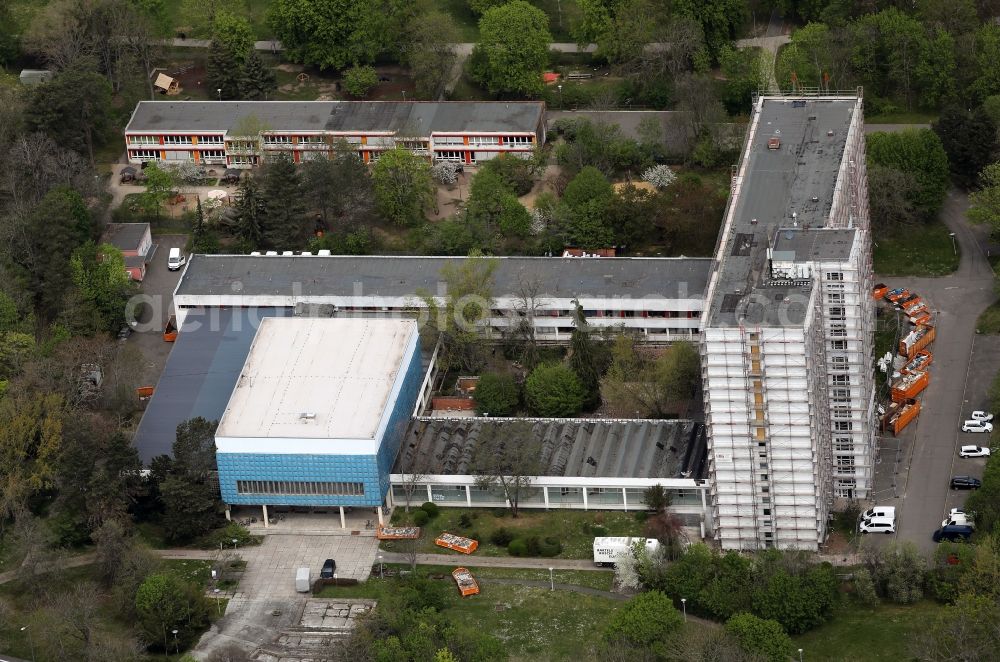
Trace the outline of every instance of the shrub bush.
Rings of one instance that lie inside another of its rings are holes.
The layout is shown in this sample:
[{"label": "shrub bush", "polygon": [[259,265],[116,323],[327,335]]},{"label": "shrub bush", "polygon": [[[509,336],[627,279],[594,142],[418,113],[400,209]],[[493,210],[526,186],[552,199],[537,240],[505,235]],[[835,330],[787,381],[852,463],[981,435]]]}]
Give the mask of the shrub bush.
[{"label": "shrub bush", "polygon": [[232,541],[236,538],[238,547],[243,547],[253,545],[258,545],[262,542],[262,537],[253,535],[244,527],[236,522],[230,522],[225,526],[207,534],[198,540],[198,546],[205,549],[213,549],[218,548],[221,542],[226,547],[232,547]]},{"label": "shrub bush", "polygon": [[515,539],[515,533],[504,527],[499,527],[491,534],[490,541],[494,544],[503,547],[507,546]]},{"label": "shrub bush", "polygon": [[508,552],[511,556],[520,557],[529,556],[527,542],[524,538],[517,538],[511,541],[510,541],[507,547]]},{"label": "shrub bush", "polygon": [[458,522],[460,527],[467,529],[472,526],[472,518],[469,513],[462,513],[459,518]]},{"label": "shrub bush", "polygon": [[417,526],[422,526],[426,525],[430,518],[426,511],[421,509],[417,509],[413,511],[412,516],[413,524]]},{"label": "shrub bush", "polygon": [[504,518],[508,512],[506,508],[494,508],[492,512],[494,517],[500,519]]},{"label": "shrub bush", "polygon": [[644,511],[638,511],[634,513],[634,519],[638,522],[645,522],[648,517],[648,512]]},{"label": "shrub bush", "polygon": [[440,509],[437,505],[432,502],[424,502],[420,507],[420,509],[427,513],[428,517],[432,519],[436,518],[440,513]]},{"label": "shrub bush", "polygon": [[549,558],[557,556],[562,552],[562,545],[560,541],[553,537],[547,537],[538,544],[538,554],[543,557]]},{"label": "shrub bush", "polygon": [[596,537],[602,537],[607,536],[608,531],[605,526],[599,525],[594,525],[590,527],[590,533]]},{"label": "shrub bush", "polygon": [[511,375],[492,373],[484,373],[480,378],[475,391],[475,403],[477,412],[481,414],[489,414],[493,416],[507,416],[515,413],[520,399],[520,389]]}]

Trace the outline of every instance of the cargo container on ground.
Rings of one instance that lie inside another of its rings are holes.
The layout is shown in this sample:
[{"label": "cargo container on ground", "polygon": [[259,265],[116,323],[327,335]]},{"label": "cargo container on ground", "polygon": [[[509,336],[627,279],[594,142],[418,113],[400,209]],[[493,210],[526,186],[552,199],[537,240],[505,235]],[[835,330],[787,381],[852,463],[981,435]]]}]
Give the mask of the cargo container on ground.
[{"label": "cargo container on ground", "polygon": [[929,374],[925,371],[912,371],[893,382],[891,390],[891,398],[893,402],[904,402],[913,398],[925,389],[929,383]]},{"label": "cargo container on ground", "polygon": [[897,402],[891,403],[882,419],[882,429],[890,431],[893,435],[897,435],[910,423],[917,417],[920,411],[920,404],[918,400],[911,400],[904,402]]},{"label": "cargo container on ground", "polygon": [[900,340],[899,347],[899,354],[905,357],[909,360],[914,358],[919,351],[927,347],[935,339],[936,333],[934,326],[928,324],[919,326],[914,329],[906,336]]},{"label": "cargo container on ground", "polygon": [[915,371],[924,370],[933,363],[933,355],[930,351],[924,350],[917,353],[915,357],[904,365],[900,372],[903,374],[908,374]]}]

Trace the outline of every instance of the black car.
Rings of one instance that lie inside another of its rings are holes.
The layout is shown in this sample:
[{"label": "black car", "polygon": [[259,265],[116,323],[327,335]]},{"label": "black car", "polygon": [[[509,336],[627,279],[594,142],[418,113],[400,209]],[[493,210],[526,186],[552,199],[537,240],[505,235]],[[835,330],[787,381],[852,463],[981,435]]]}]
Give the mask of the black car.
[{"label": "black car", "polygon": [[336,569],[336,562],[332,559],[327,559],[324,563],[320,575],[321,578],[326,579],[332,579],[335,573]]},{"label": "black car", "polygon": [[974,532],[972,527],[967,525],[946,525],[934,532],[932,537],[934,542],[948,541],[955,542],[963,542],[968,540]]},{"label": "black car", "polygon": [[950,489],[964,489],[966,490],[977,489],[981,487],[981,481],[970,476],[963,475],[953,476],[950,483]]}]

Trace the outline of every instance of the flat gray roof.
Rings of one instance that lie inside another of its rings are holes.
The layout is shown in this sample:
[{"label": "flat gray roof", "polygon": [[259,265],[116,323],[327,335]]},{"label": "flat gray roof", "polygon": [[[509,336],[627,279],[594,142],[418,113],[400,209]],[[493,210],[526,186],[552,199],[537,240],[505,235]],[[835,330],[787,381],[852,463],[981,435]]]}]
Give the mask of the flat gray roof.
[{"label": "flat gray roof", "polygon": [[[468,258],[388,256],[281,256],[193,255],[177,288],[177,295],[290,295],[294,292],[303,296],[351,296],[358,295],[396,297],[415,296],[418,290],[438,294],[442,267]],[[709,258],[599,258],[497,257],[494,296],[514,295],[527,283],[539,283],[542,296],[559,298],[590,297],[640,298],[645,297],[681,298],[700,298],[704,296],[711,265]]]},{"label": "flat gray roof", "polygon": [[855,240],[855,229],[824,228],[801,228],[787,227],[778,229],[774,237],[772,259],[778,261],[803,262],[848,260]]},{"label": "flat gray roof", "polygon": [[171,455],[178,424],[191,418],[201,417],[214,421],[221,419],[245,362],[258,326],[263,318],[292,315],[290,309],[274,308],[251,309],[215,309],[210,317],[194,316],[178,336],[143,415],[133,441],[143,463],[147,465],[152,458],[162,454]]},{"label": "flat gray roof", "polygon": [[481,439],[492,440],[514,426],[528,425],[541,447],[541,475],[565,477],[648,478],[703,478],[705,474],[706,440],[704,424],[682,420],[653,420],[643,421],[559,419],[507,419],[466,418],[462,419],[414,419],[392,472],[455,475],[473,475],[472,457]]},{"label": "flat gray roof", "polygon": [[434,133],[477,131],[484,132],[537,132],[544,113],[544,102],[515,102],[329,101],[139,101],[125,132],[214,132],[231,131],[248,118],[256,119],[265,130],[316,132],[394,132],[404,136],[428,136]]},{"label": "flat gray roof", "polygon": [[[719,243],[716,283],[705,322],[710,326],[735,326],[741,319],[750,320],[746,306],[756,303],[753,323],[763,325],[801,325],[807,310],[801,296],[789,297],[794,292],[808,293],[809,283],[768,283],[767,251],[780,227],[819,228],[826,225],[833,202],[833,196],[849,129],[857,106],[857,99],[807,98],[770,98],[763,100],[744,153],[745,169],[738,193],[728,204],[733,218],[726,234]],[[780,142],[779,149],[769,149],[768,141],[777,138]],[[761,302],[768,297],[774,302],[768,310]],[[790,299],[793,305],[780,309],[785,299]],[[784,293],[775,291],[775,287],[788,289]]]},{"label": "flat gray roof", "polygon": [[149,223],[109,223],[106,228],[103,234],[103,240],[121,250],[137,250],[143,238],[150,228]]}]

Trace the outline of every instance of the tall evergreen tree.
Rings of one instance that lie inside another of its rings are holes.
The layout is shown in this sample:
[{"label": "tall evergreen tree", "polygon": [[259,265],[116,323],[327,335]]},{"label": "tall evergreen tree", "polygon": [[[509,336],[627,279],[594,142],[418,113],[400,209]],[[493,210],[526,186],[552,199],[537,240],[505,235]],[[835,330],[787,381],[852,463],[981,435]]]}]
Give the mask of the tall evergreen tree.
[{"label": "tall evergreen tree", "polygon": [[579,302],[575,302],[574,321],[574,328],[571,335],[569,366],[580,380],[587,392],[584,408],[588,410],[596,409],[601,404],[600,383],[601,377],[608,364],[609,354],[592,336],[586,322],[583,310]]},{"label": "tall evergreen tree", "polygon": [[231,100],[240,98],[243,69],[240,62],[230,50],[219,41],[213,40],[210,45],[206,76],[210,93],[218,95],[223,100]]},{"label": "tall evergreen tree", "polygon": [[262,172],[261,191],[263,195],[265,210],[263,228],[265,242],[268,246],[288,250],[302,247],[306,241],[309,230],[304,214],[305,210],[300,179],[295,165],[287,154],[281,154],[266,164]]},{"label": "tall evergreen tree", "polygon": [[981,107],[968,111],[964,108],[953,106],[943,111],[938,121],[933,124],[933,130],[940,138],[948,159],[951,173],[956,182],[964,188],[970,189],[976,186],[979,175],[983,168],[990,163],[993,150],[996,144],[996,128],[990,118]]},{"label": "tall evergreen tree", "polygon": [[265,99],[277,89],[275,73],[267,67],[257,52],[253,49],[244,61],[240,83],[240,89],[241,97],[246,100],[258,100]]},{"label": "tall evergreen tree", "polygon": [[246,249],[260,248],[264,246],[265,201],[254,177],[248,176],[241,180],[237,194],[238,198],[234,222],[233,233],[244,245]]}]

